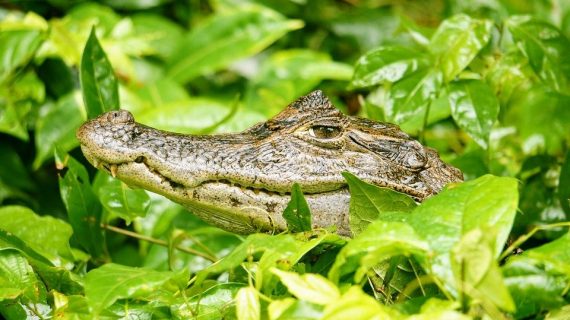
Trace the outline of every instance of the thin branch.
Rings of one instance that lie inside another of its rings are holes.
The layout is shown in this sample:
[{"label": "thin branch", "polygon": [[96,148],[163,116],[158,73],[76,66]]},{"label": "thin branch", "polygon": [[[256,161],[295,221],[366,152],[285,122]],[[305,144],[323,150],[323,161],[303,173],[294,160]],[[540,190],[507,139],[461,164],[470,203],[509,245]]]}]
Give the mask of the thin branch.
[{"label": "thin branch", "polygon": [[517,248],[533,236],[539,231],[547,230],[556,228],[565,227],[570,227],[570,222],[561,222],[547,225],[537,226],[532,230],[526,234],[522,235],[507,248],[503,252],[499,258],[499,261],[501,261],[507,257]]},{"label": "thin branch", "polygon": [[[166,241],[142,235],[132,231],[126,230],[109,225],[105,224],[101,224],[101,227],[107,230],[145,241],[162,246],[168,247],[168,242]],[[212,262],[216,262],[217,258],[205,253],[189,248],[179,246],[175,246],[175,249],[187,253],[202,257]]]}]

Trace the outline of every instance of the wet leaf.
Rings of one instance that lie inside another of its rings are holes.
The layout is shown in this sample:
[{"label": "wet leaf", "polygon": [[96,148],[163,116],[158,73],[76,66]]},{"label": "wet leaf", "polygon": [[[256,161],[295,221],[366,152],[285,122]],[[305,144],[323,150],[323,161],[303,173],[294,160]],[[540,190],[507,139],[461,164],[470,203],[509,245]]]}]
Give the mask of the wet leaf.
[{"label": "wet leaf", "polygon": [[0,209],[0,229],[6,231],[22,240],[28,246],[36,252],[49,259],[54,265],[61,266],[74,260],[69,243],[69,240],[72,234],[72,229],[66,222],[49,216],[41,217],[28,208],[20,206],[5,206]]},{"label": "wet leaf", "polygon": [[568,81],[570,77],[570,63],[567,58],[570,54],[570,40],[561,33],[559,29],[549,24],[540,21],[534,20],[527,16],[522,17],[514,17],[507,20],[505,24],[511,32],[520,49],[528,59],[531,66],[536,73],[543,80],[554,90],[568,93]]},{"label": "wet leaf", "polygon": [[354,73],[351,85],[356,88],[361,88],[368,87],[385,83],[393,83],[398,81],[418,70],[426,68],[427,62],[427,58],[418,52],[409,48],[392,46],[393,47],[381,47],[366,54],[360,57],[356,64]]},{"label": "wet leaf", "polygon": [[401,123],[418,116],[424,117],[428,107],[434,99],[436,99],[442,85],[442,73],[436,70],[427,68],[429,69],[422,69],[407,77],[397,82],[389,88],[385,104],[385,113],[388,121],[397,123]]},{"label": "wet leaf", "polygon": [[381,217],[383,213],[403,212],[409,212],[414,209],[417,205],[413,199],[405,194],[397,192],[391,189],[378,187],[374,185],[365,182],[348,172],[343,172],[343,176],[347,181],[350,191],[351,196],[350,205],[350,217],[349,215],[350,228],[353,235],[357,235],[364,231],[369,224]]},{"label": "wet leaf", "polygon": [[247,57],[257,53],[265,48],[288,32],[302,27],[303,23],[298,20],[288,20],[280,14],[269,9],[258,6],[245,6],[238,9],[219,12],[203,23],[192,30],[182,41],[169,61],[167,74],[178,82],[185,83],[202,74],[214,72],[228,66],[231,63],[239,59]]},{"label": "wet leaf", "polygon": [[61,197],[67,211],[69,221],[74,231],[73,236],[76,241],[99,262],[107,260],[107,256],[104,233],[100,225],[101,221],[102,208],[100,203],[93,191],[89,183],[89,179],[86,168],[66,153],[55,150],[56,166],[59,170],[59,185]]},{"label": "wet leaf", "polygon": [[448,99],[451,107],[452,115],[457,124],[463,129],[483,148],[487,148],[489,143],[489,137],[492,127],[498,116],[499,112],[499,102],[489,86],[484,82],[480,80],[462,80],[451,83],[449,87]]},{"label": "wet leaf", "polygon": [[92,119],[105,112],[118,109],[120,105],[118,90],[118,82],[108,58],[100,44],[95,33],[95,29],[93,28],[85,46],[82,56],[80,74],[83,97],[87,113],[88,118]]},{"label": "wet leaf", "polygon": [[292,232],[298,232],[309,231],[312,229],[311,216],[310,210],[306,200],[303,195],[300,185],[298,183],[294,183],[292,188],[291,195],[291,199],[283,212],[282,216],[286,221],[288,229]]},{"label": "wet leaf", "polygon": [[99,171],[93,184],[93,188],[98,196],[99,200],[105,209],[111,213],[121,218],[129,223],[137,217],[145,216],[150,204],[150,198],[146,192],[142,189],[133,189],[129,187],[121,181],[112,177],[104,172]]},{"label": "wet leaf", "polygon": [[466,15],[459,14],[443,21],[433,36],[429,45],[430,51],[435,54],[443,75],[444,82],[448,82],[454,79],[459,73],[465,69],[482,48],[486,46],[491,36],[492,22],[488,20],[473,19]]}]

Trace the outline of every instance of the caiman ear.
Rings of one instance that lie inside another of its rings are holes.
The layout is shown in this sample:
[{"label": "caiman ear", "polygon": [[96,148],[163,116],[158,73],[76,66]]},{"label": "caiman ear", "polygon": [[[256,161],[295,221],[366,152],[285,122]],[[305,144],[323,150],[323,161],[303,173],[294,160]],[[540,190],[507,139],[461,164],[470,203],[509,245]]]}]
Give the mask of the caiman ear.
[{"label": "caiman ear", "polygon": [[324,94],[321,90],[315,90],[308,94],[299,98],[288,106],[290,108],[296,109],[301,112],[306,111],[315,111],[318,109],[335,109],[335,108],[330,101]]}]

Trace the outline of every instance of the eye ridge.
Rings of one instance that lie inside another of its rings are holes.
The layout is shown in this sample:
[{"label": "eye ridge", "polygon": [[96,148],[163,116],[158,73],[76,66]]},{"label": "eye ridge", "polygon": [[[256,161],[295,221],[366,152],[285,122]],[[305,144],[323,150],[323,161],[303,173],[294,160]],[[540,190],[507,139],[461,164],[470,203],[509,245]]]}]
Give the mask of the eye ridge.
[{"label": "eye ridge", "polygon": [[338,137],[341,133],[341,128],[336,126],[319,125],[315,125],[309,128],[309,135],[315,138],[322,139],[332,139]]}]

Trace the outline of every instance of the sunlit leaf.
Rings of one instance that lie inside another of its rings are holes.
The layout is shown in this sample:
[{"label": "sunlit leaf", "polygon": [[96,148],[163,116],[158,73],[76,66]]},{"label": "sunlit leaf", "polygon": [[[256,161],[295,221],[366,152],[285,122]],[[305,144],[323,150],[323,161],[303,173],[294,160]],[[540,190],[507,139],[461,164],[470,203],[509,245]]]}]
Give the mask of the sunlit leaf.
[{"label": "sunlit leaf", "polygon": [[381,47],[366,54],[360,57],[356,64],[354,73],[351,85],[356,88],[368,87],[381,84],[386,82],[393,83],[398,81],[421,68],[425,68],[427,63],[427,58],[418,52],[405,47]]},{"label": "sunlit leaf", "polygon": [[322,319],[331,320],[356,319],[397,319],[401,317],[398,312],[378,303],[375,299],[363,292],[361,288],[353,286],[336,301],[326,306],[324,312]]},{"label": "sunlit leaf", "polygon": [[449,87],[448,99],[451,107],[452,115],[458,125],[468,133],[482,148],[487,148],[491,129],[499,113],[499,104],[497,99],[491,89],[485,82],[478,80],[464,80],[451,83]]},{"label": "sunlit leaf", "polygon": [[238,290],[235,298],[236,302],[236,312],[238,320],[253,320],[260,319],[260,305],[259,300],[258,293],[256,289],[252,287],[245,287]]},{"label": "sunlit leaf", "polygon": [[44,302],[47,297],[47,293],[43,284],[37,277],[32,268],[28,263],[23,255],[16,250],[6,249],[0,249],[0,301],[14,299],[21,295],[25,299],[30,302]]},{"label": "sunlit leaf", "polygon": [[286,286],[290,293],[300,299],[313,303],[324,305],[335,302],[340,297],[340,293],[337,287],[331,282],[322,276],[317,274],[306,274],[302,275],[292,272],[288,272],[273,268],[272,272],[278,276],[282,283]]},{"label": "sunlit leaf", "polygon": [[566,36],[562,34],[558,28],[543,22],[526,17],[514,17],[507,20],[505,24],[508,27],[519,47],[528,59],[531,66],[536,73],[550,86],[555,90],[564,92],[568,92],[568,81],[570,78],[570,63],[567,58],[570,54],[570,41]]},{"label": "sunlit leaf", "polygon": [[41,217],[28,208],[19,206],[5,206],[0,209],[0,229],[10,233],[23,241],[36,252],[49,259],[55,265],[64,265],[66,261],[70,262],[74,260],[70,247],[69,242],[72,232],[71,228],[66,222],[49,216]]},{"label": "sunlit leaf", "polygon": [[[85,278],[85,296],[96,315],[119,299],[136,298],[143,298],[152,295],[154,291],[163,288],[168,285],[171,280],[177,276],[174,272],[163,272],[140,268],[135,268],[114,264],[107,264],[89,272]],[[177,290],[177,287],[172,287],[173,292]]]},{"label": "sunlit leaf", "polygon": [[0,31],[0,84],[2,84],[12,77],[17,68],[22,67],[30,61],[44,39],[45,34],[40,30],[12,30],[10,31]]},{"label": "sunlit leaf", "polygon": [[347,172],[342,172],[349,186],[351,196],[350,205],[350,214],[349,219],[351,232],[355,235],[357,235],[364,231],[369,224],[380,218],[383,213],[400,212],[408,212],[417,206],[415,202],[412,198],[405,194],[397,192],[391,189],[378,187],[360,180],[355,176]]},{"label": "sunlit leaf", "polygon": [[303,195],[300,185],[296,183],[292,186],[291,199],[287,206],[283,212],[282,216],[286,220],[288,228],[291,232],[295,232],[310,231],[312,227],[311,220],[311,215],[309,207]]},{"label": "sunlit leaf", "polygon": [[108,58],[100,44],[95,33],[95,29],[93,28],[84,49],[81,61],[81,65],[80,74],[83,97],[87,113],[89,119],[94,118],[103,113],[111,110],[115,110],[119,108],[118,82]]},{"label": "sunlit leaf", "polygon": [[303,23],[298,20],[288,20],[283,16],[269,9],[257,6],[246,6],[239,9],[217,13],[205,22],[195,28],[182,40],[169,61],[168,69],[168,75],[181,83],[185,83],[199,75],[219,70],[227,66],[232,62],[259,52],[288,32],[302,27]]},{"label": "sunlit leaf", "polygon": [[436,55],[440,67],[443,73],[444,82],[449,82],[468,66],[471,61],[488,42],[491,36],[492,22],[489,20],[483,20],[473,19],[466,15],[457,15],[443,21],[433,36],[429,45],[430,51]]}]

